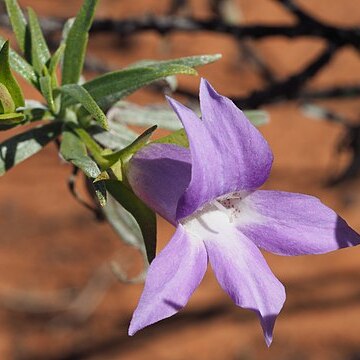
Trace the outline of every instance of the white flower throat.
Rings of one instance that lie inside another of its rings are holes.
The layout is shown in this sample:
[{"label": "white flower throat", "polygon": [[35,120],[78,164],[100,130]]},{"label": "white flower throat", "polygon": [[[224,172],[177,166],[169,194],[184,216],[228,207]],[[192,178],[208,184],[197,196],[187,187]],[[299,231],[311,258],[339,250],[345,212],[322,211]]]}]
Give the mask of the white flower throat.
[{"label": "white flower throat", "polygon": [[191,215],[181,220],[180,223],[185,227],[187,231],[198,237],[203,236],[208,232],[217,233],[239,226],[258,222],[262,220],[260,214],[255,210],[247,196],[250,192],[236,192],[217,198],[210,202],[205,204],[202,208],[198,210]]},{"label": "white flower throat", "polygon": [[217,199],[211,202],[211,204],[215,206],[216,208],[224,213],[229,218],[229,222],[232,223],[234,222],[234,219],[238,218],[241,214],[241,205],[240,203],[243,198],[247,195],[247,193],[243,193],[237,192],[238,193],[233,193]]}]

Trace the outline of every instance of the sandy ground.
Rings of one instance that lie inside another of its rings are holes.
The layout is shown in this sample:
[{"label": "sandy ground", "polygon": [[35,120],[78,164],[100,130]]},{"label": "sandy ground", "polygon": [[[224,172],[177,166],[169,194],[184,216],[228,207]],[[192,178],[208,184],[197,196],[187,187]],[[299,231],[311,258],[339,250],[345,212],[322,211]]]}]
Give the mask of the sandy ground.
[{"label": "sandy ground", "polygon": [[[139,264],[138,254],[120,242],[109,225],[95,221],[93,215],[75,202],[65,186],[71,169],[59,159],[55,145],[51,144],[45,150],[8,173],[0,182],[0,338],[0,359],[36,360],[105,359],[172,359],[232,359],[236,360],[277,359],[355,360],[360,358],[360,248],[349,249],[326,255],[286,258],[265,254],[270,266],[287,288],[287,302],[276,324],[274,342],[270,349],[266,348],[256,316],[248,311],[236,308],[220,288],[210,270],[188,305],[181,313],[143,331],[131,339],[127,335],[128,324],[143,286],[118,283],[108,268],[109,261],[114,259],[135,272],[131,264],[134,257]],[[294,103],[266,107],[271,117],[271,123],[261,128],[275,155],[274,167],[265,188],[307,193],[316,196],[339,213],[360,232],[360,198],[358,194],[359,182],[353,181],[336,188],[324,187],[325,181],[345,164],[346,158],[335,156],[335,147],[342,134],[341,126],[306,118]],[[222,94],[241,95],[262,85],[261,79],[244,63],[240,63],[235,43],[226,36],[206,34],[173,34],[163,41],[153,34],[133,36],[130,47],[119,49],[117,38],[109,35],[96,35],[91,39],[89,53],[103,60],[107,65],[117,68],[142,58],[167,58],[206,53],[223,53],[223,61],[200,69],[200,75],[206,77]],[[320,41],[275,39],[256,43],[256,49],[269,63],[279,78],[283,77],[302,66],[324,46]],[[360,79],[360,64],[356,53],[350,49],[343,49],[325,70],[318,75],[311,85],[317,88]],[[325,0],[314,2],[304,0],[299,2],[322,18],[337,24],[358,25],[360,20],[359,4],[354,1]],[[267,0],[240,0],[244,21],[272,23],[278,19],[290,24],[292,20],[275,2]],[[149,1],[136,2],[104,0],[99,5],[97,16],[125,17],[151,11],[165,11],[167,2]],[[58,1],[25,0],[19,2],[25,6],[30,5],[42,15],[74,16],[80,1]],[[359,115],[359,103],[355,101],[333,101],[328,106],[353,118]],[[141,104],[163,101],[161,97],[142,90],[130,98]],[[174,229],[160,219],[159,249],[167,242]],[[179,77],[180,83],[190,89],[197,89],[199,78]],[[200,16],[208,15],[201,1],[192,1],[192,8]],[[91,289],[69,307],[70,303],[83,288]],[[27,97],[40,98],[27,88]]]}]

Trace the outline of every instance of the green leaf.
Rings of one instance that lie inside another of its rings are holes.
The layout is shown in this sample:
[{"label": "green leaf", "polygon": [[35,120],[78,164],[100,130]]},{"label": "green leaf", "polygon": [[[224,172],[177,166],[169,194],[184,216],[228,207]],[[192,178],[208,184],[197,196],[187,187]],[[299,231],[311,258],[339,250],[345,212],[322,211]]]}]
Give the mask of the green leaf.
[{"label": "green leaf", "polygon": [[49,71],[50,75],[53,75],[56,71],[56,69],[63,55],[65,48],[65,44],[60,44],[60,45],[55,52],[51,58],[49,65]]},{"label": "green leaf", "polygon": [[70,162],[83,171],[85,175],[91,178],[95,178],[100,175],[100,171],[96,163],[89,157],[87,153],[85,144],[81,140],[70,128],[66,127],[65,128],[62,134],[62,140],[60,148],[60,152],[64,159]]},{"label": "green leaf", "polygon": [[180,129],[168,135],[152,142],[156,143],[160,143],[173,144],[183,147],[188,148],[189,146],[188,138],[184,129]]},{"label": "green leaf", "polygon": [[16,80],[13,76],[10,69],[9,58],[9,43],[7,40],[2,47],[0,51],[0,81],[7,89],[11,96],[16,108],[23,106],[25,105],[23,94],[21,89],[18,84]]},{"label": "green leaf", "polygon": [[27,28],[27,22],[22,11],[19,6],[17,0],[5,0],[7,11],[13,31],[20,49],[23,53],[25,51],[25,47]]},{"label": "green leaf", "polygon": [[158,126],[155,125],[150,128],[146,130],[139,136],[129,145],[125,148],[113,153],[103,155],[104,158],[109,161],[109,166],[111,166],[121,159],[122,166],[126,166],[131,157],[140,149],[148,143],[149,139]]},{"label": "green leaf", "polygon": [[155,81],[171,75],[180,74],[195,75],[198,73],[193,69],[183,65],[152,65],[147,67],[128,69],[112,72],[98,77],[84,84],[83,87],[88,91],[98,104],[102,110],[106,111],[116,102],[122,98],[132,93],[138,89]]},{"label": "green leaf", "polygon": [[129,161],[134,154],[141,148],[147,144],[153,132],[156,130],[157,126],[155,125],[144,132],[139,136],[130,144],[124,148],[115,152],[111,152],[109,149],[105,149],[101,154],[101,156],[104,160],[104,165],[102,166],[102,170],[106,170],[112,177],[118,180],[122,180],[127,181],[125,174],[126,174]]},{"label": "green leaf", "polygon": [[14,112],[16,108],[13,100],[6,86],[0,83],[0,109],[1,113],[9,113]]},{"label": "green leaf", "polygon": [[88,39],[88,35],[93,19],[97,2],[97,0],[85,0],[85,1],[67,35],[66,42],[66,46],[64,54],[62,73],[62,84],[78,83],[82,71]]},{"label": "green leaf", "polygon": [[65,44],[61,43],[60,45],[52,56],[49,63],[49,75],[51,76],[52,82],[52,88],[57,88],[58,84],[56,72],[57,67],[62,59],[65,48]]},{"label": "green leaf", "polygon": [[67,85],[63,85],[59,90],[63,93],[70,96],[84,107],[95,119],[99,124],[99,125],[105,129],[108,129],[107,119],[106,116],[92,97],[85,88],[80,85],[76,84],[69,84]]},{"label": "green leaf", "polygon": [[44,67],[50,58],[51,56],[42,32],[36,13],[30,8],[28,8],[29,22],[29,26],[31,38],[31,62],[35,70],[39,75],[43,74]]},{"label": "green leaf", "polygon": [[[101,174],[109,178],[109,174],[112,179],[122,180],[127,181],[125,174],[126,174],[127,168],[129,161],[133,155],[135,153],[141,148],[147,144],[152,134],[156,129],[156,125],[143,132],[140,136],[136,137],[134,141],[127,146],[115,152],[111,152],[109,148],[104,149],[100,154],[101,159],[101,168],[104,172]],[[99,179],[103,179],[102,175]]]},{"label": "green leaf", "polygon": [[0,114],[0,124],[6,124],[4,123],[10,124],[11,122],[11,124],[15,122],[18,123],[25,119],[25,118],[24,114],[20,113],[9,113],[5,114]]},{"label": "green leaf", "polygon": [[[37,77],[33,69],[30,64],[19,55],[14,50],[10,49],[9,55],[10,59],[10,64],[11,68],[24,78],[24,79],[37,88],[39,87],[37,80]],[[0,46],[4,45],[6,41],[0,35]]]},{"label": "green leaf", "polygon": [[55,104],[53,96],[52,83],[52,78],[50,75],[46,75],[39,78],[39,81],[41,92],[46,100],[50,110],[54,113],[55,113]]},{"label": "green leaf", "polygon": [[0,176],[4,175],[10,169],[33,155],[42,149],[46,145],[60,134],[61,128],[61,124],[58,122],[54,122],[34,128],[33,128],[4,141],[0,145]]},{"label": "green leaf", "polygon": [[156,250],[156,217],[154,212],[149,208],[129,189],[121,182],[116,180],[107,180],[105,183],[108,191],[127,211],[133,215],[139,225],[144,240],[147,256],[149,263],[155,258]]},{"label": "green leaf", "polygon": [[24,122],[25,117],[23,114],[19,113],[9,113],[7,114],[0,114],[0,130],[7,130]]}]

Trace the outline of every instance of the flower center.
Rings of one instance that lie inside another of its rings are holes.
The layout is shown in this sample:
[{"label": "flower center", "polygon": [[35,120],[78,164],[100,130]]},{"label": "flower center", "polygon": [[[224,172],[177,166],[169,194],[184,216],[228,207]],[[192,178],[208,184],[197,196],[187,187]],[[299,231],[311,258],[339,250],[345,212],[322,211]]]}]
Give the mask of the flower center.
[{"label": "flower center", "polygon": [[191,215],[181,220],[181,224],[185,226],[189,229],[193,227],[196,224],[201,224],[208,228],[216,227],[221,224],[238,222],[241,215],[245,215],[247,207],[244,200],[248,192],[235,192],[222,196],[211,201],[195,212]]},{"label": "flower center", "polygon": [[229,219],[229,221],[231,224],[234,220],[234,219],[240,216],[242,208],[241,207],[241,202],[243,198],[247,195],[247,192],[235,192],[237,193],[232,193],[216,199],[212,203],[216,208],[226,214]]}]

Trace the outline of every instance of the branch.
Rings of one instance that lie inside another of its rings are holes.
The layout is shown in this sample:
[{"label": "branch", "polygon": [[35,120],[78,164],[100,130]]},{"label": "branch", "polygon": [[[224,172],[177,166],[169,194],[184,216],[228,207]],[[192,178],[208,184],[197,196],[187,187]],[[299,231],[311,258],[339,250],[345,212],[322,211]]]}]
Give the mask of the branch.
[{"label": "branch", "polygon": [[317,21],[307,22],[300,22],[295,25],[276,25],[272,26],[262,25],[255,25],[245,26],[229,24],[221,20],[217,19],[203,20],[190,17],[158,16],[150,15],[148,16],[123,20],[101,19],[95,20],[91,29],[92,33],[103,32],[114,32],[122,36],[127,36],[146,31],[154,31],[162,35],[168,34],[174,32],[188,32],[205,31],[229,34],[238,39],[261,39],[276,36],[281,36],[291,38],[306,36],[323,38],[338,45],[352,45],[358,49],[360,37],[360,28],[342,28],[334,26],[325,25]]},{"label": "branch", "polygon": [[293,0],[277,0],[278,2],[290,12],[300,21],[298,22],[307,23],[313,25],[321,25],[321,23],[311,16],[309,15],[296,5]]},{"label": "branch", "polygon": [[326,99],[335,98],[347,98],[356,97],[360,96],[360,85],[353,85],[349,86],[337,86],[329,88],[318,90],[308,90],[301,92],[300,97],[306,100]]},{"label": "branch", "polygon": [[[304,37],[305,36],[322,38],[338,45],[352,45],[359,50],[360,36],[360,27],[351,27],[343,28],[324,24],[315,20],[311,22],[300,22],[295,25],[275,25],[271,26],[263,25],[237,25],[229,24],[219,19],[215,19],[203,20],[192,17],[162,16],[149,15],[142,17],[122,20],[104,19],[95,19],[90,31],[93,33],[108,32],[114,32],[122,36],[126,36],[147,31],[155,31],[162,35],[168,34],[174,32],[189,32],[204,31],[229,34],[238,39],[251,39],[256,40],[276,36],[280,36],[290,38]],[[64,19],[50,18],[41,18],[41,24],[42,28],[47,36],[51,36],[57,32],[61,31],[65,21]],[[9,23],[6,15],[0,15],[0,24],[8,27]]]},{"label": "branch", "polygon": [[289,77],[282,81],[278,81],[268,86],[261,90],[255,91],[249,96],[241,98],[235,99],[234,102],[239,108],[256,108],[262,105],[286,99],[287,100],[292,100],[298,97],[300,91],[307,81],[316,75],[324,66],[328,64],[337,49],[336,45],[329,43],[326,49],[313,61],[297,73]]}]

